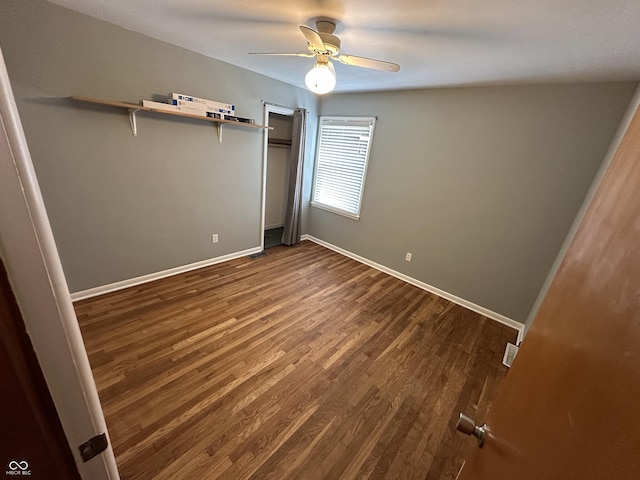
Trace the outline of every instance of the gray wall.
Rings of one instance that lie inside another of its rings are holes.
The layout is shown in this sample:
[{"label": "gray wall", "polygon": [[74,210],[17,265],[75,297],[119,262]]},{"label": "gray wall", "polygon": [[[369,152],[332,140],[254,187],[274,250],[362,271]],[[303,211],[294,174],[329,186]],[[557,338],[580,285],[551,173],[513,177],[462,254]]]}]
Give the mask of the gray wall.
[{"label": "gray wall", "polygon": [[[223,145],[218,144],[214,127],[207,123],[140,113],[137,138],[132,137],[124,111],[74,103],[63,98],[73,94],[134,102],[175,91],[236,103],[239,115],[263,121],[262,101],[309,109],[305,200],[309,195],[319,101],[308,92],[38,0],[4,0],[0,14],[0,40],[71,292],[78,291],[255,247],[260,244],[260,212],[263,136],[260,131],[231,127],[225,130]],[[518,321],[524,321],[604,155],[635,86],[634,84],[599,84],[448,89],[362,94],[336,94],[320,99],[321,114],[378,116],[360,222],[304,205],[303,231]],[[211,233],[220,234],[220,243],[211,245]],[[414,253],[411,264],[404,261],[406,251]]]},{"label": "gray wall", "polygon": [[524,335],[526,335],[534,320],[555,276],[557,273],[589,206],[595,195],[605,173],[618,150],[619,145],[631,122],[636,111],[640,106],[640,87],[636,87],[635,91],[607,153],[581,206],[560,249],[531,310],[525,323]]},{"label": "gray wall", "polygon": [[[612,139],[636,86],[630,83],[449,89],[360,94],[335,94],[321,102],[321,115],[378,115],[359,222],[313,207],[309,208],[308,231],[312,235],[515,320],[524,322]],[[413,252],[412,263],[404,262],[405,252]]]},{"label": "gray wall", "polygon": [[[133,102],[176,91],[236,104],[238,115],[264,122],[261,100],[310,110],[309,144],[314,144],[317,99],[308,92],[39,0],[3,0],[0,12],[0,42],[70,290],[78,291],[255,247],[260,245],[263,131],[232,126],[224,129],[222,145],[218,143],[215,127],[207,122],[143,113],[138,116],[138,137],[132,137],[126,110],[78,104],[63,98],[71,94]],[[220,243],[211,244],[211,233],[219,233]]]}]

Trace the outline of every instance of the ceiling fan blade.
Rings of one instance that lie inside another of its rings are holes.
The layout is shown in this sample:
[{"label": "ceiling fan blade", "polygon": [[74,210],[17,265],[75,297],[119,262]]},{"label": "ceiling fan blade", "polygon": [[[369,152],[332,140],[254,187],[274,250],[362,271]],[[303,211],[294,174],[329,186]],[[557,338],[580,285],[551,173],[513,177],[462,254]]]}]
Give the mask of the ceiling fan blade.
[{"label": "ceiling fan blade", "polygon": [[301,31],[311,46],[313,46],[316,50],[325,52],[327,50],[318,32],[308,27],[301,25],[299,27]]},{"label": "ceiling fan blade", "polygon": [[262,53],[250,52],[249,55],[253,55],[280,56],[295,56],[299,57],[312,58],[316,56],[317,55],[305,53]]},{"label": "ceiling fan blade", "polygon": [[400,67],[399,65],[394,63],[362,57],[350,55],[338,55],[337,59],[343,64],[391,72],[395,72],[399,71]]}]

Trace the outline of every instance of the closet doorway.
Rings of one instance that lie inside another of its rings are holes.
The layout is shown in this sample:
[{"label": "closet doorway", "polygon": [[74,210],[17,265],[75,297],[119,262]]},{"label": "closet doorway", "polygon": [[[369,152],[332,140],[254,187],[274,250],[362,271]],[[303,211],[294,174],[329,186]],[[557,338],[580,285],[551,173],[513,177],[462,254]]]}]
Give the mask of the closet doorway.
[{"label": "closet doorway", "polygon": [[288,194],[290,169],[292,137],[293,109],[265,104],[266,125],[273,127],[273,130],[267,130],[267,137],[265,159],[265,166],[263,224],[263,250],[280,245],[283,233]]}]

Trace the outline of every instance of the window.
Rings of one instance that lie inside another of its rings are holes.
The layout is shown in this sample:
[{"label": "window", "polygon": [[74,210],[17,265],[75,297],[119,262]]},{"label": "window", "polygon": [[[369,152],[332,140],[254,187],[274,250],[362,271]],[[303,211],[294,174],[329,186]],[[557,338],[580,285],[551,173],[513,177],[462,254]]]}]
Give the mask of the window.
[{"label": "window", "polygon": [[333,117],[321,116],[320,120],[312,202],[313,206],[324,209],[356,219],[360,218],[360,209],[366,171],[375,122],[375,117]]}]

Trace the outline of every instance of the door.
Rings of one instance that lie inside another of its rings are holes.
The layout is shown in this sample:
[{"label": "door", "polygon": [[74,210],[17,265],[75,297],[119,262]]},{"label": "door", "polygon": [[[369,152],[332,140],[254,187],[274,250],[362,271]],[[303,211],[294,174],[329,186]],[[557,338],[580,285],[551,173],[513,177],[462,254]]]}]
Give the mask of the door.
[{"label": "door", "polygon": [[460,480],[517,479],[521,480],[568,479],[592,480],[613,479],[640,479],[640,114],[637,110],[572,242],[486,421],[489,433],[482,448],[471,447]]},{"label": "door", "polygon": [[[106,427],[97,392],[49,222],[44,205],[9,81],[4,61],[0,50],[0,190],[2,199],[0,203],[0,257],[5,266],[8,279],[58,416],[81,478],[100,480],[115,480],[119,478],[111,446],[88,461],[83,461],[79,446],[99,433],[106,433]],[[11,465],[0,465],[0,472],[6,471],[8,476],[22,474],[21,468],[38,456],[37,450],[41,448],[40,439],[32,438],[31,451],[15,452],[16,456],[24,453],[24,458],[11,458]],[[42,478],[41,473],[33,470],[34,478]],[[6,455],[14,455],[13,452],[2,451]],[[1,415],[12,415],[4,410]]]},{"label": "door", "polygon": [[3,388],[0,398],[0,411],[2,411],[2,428],[0,432],[0,469],[4,469],[7,475],[26,475],[32,478],[70,480],[81,479],[77,469],[40,369],[14,296],[3,263],[0,258],[0,384]]}]

